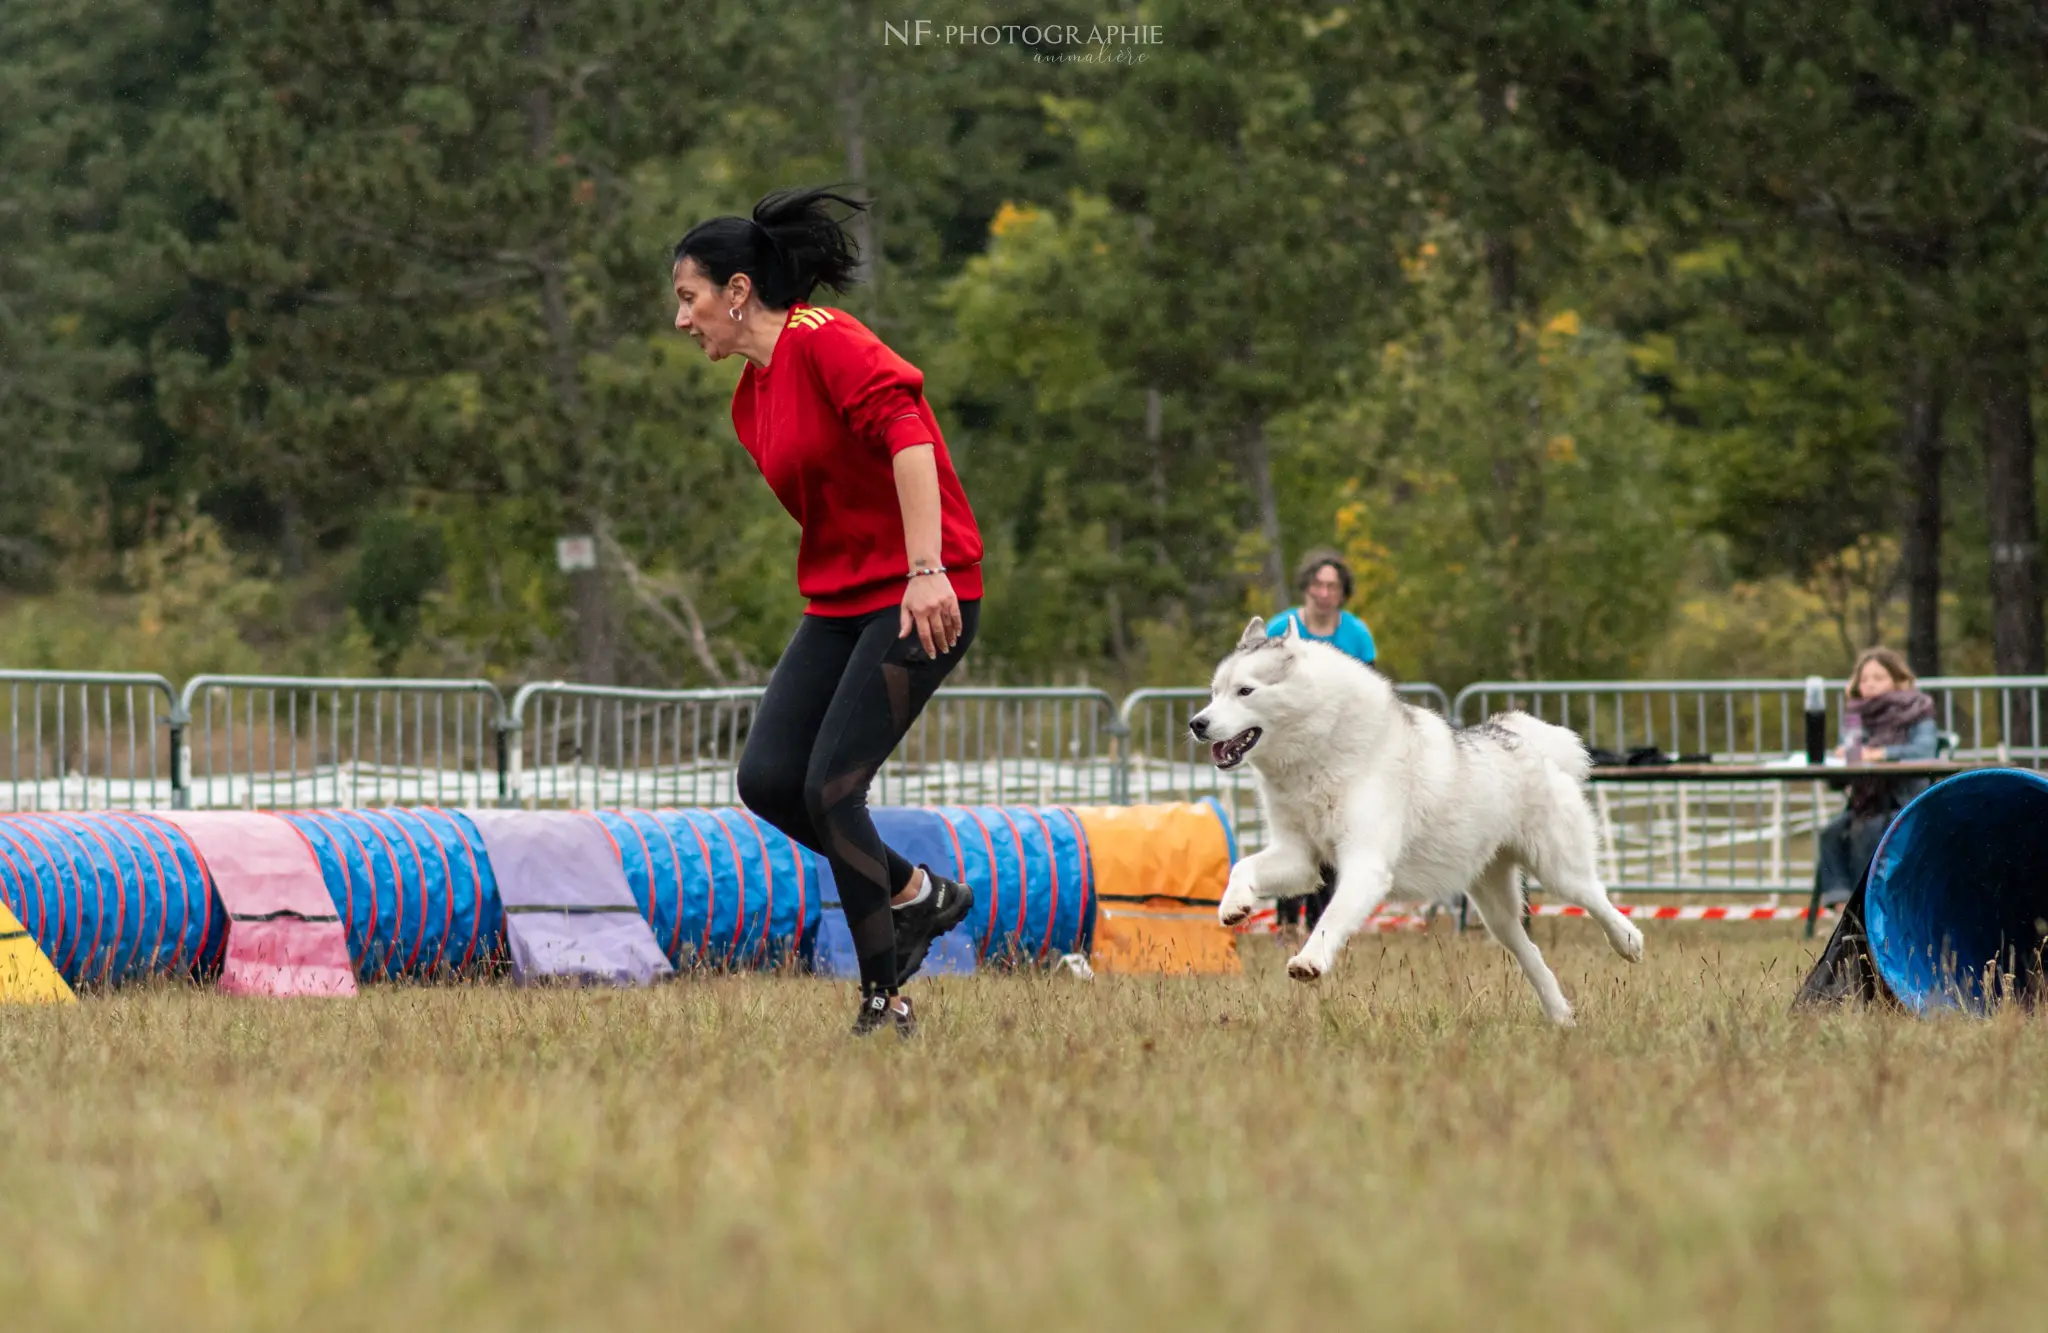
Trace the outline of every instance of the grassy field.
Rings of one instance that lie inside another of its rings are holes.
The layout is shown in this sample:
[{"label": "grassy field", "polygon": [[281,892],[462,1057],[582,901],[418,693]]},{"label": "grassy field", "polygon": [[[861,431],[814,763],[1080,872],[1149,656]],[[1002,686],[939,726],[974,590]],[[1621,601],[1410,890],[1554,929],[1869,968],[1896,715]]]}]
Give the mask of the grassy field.
[{"label": "grassy field", "polygon": [[693,980],[642,993],[521,992],[506,988],[381,989],[353,1003],[251,1003],[183,989],[119,993],[67,1010],[0,1013],[0,1325],[12,1329],[977,1328],[1857,1329],[2033,1326],[2048,1290],[2048,1030],[2021,1017],[1924,1023],[1876,1013],[1793,1019],[1785,1009],[1812,949],[1788,927],[1653,927],[1642,967],[1620,965],[1584,922],[1541,922],[1538,935],[1581,1010],[1578,1031],[1550,1031],[1503,953],[1473,937],[1362,940],[1320,991],[1289,984],[1267,945],[1242,981],[988,977],[918,984],[927,1030],[917,1042],[848,1040],[851,988],[785,977]]}]

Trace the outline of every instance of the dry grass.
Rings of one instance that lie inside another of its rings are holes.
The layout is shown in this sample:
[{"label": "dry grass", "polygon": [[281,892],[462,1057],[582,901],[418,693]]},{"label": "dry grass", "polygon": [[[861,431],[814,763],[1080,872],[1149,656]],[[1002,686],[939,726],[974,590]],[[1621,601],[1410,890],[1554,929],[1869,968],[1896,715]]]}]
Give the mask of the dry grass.
[{"label": "dry grass", "polygon": [[1924,1023],[1874,1013],[1794,1020],[1784,1010],[1811,948],[1776,928],[1653,928],[1648,962],[1625,969],[1583,923],[1541,922],[1541,939],[1582,1009],[1579,1031],[1551,1032],[1501,952],[1472,938],[1363,941],[1321,992],[1290,985],[1267,949],[1243,981],[987,977],[921,985],[928,1029],[917,1043],[849,1041],[850,989],[780,977],[698,980],[637,994],[382,988],[353,1003],[264,1003],[175,989],[104,996],[69,1010],[0,1013],[0,1312],[16,1329],[1015,1328],[1845,1329],[2031,1326],[2048,1288],[2035,1272],[2048,1248],[2048,1030],[2019,1017]]}]

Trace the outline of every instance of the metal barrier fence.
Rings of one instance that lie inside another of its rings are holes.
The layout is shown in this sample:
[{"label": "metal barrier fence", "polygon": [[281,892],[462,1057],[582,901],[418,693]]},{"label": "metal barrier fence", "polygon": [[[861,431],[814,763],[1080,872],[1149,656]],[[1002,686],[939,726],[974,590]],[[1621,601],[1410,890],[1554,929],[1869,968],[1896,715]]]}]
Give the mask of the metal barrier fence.
[{"label": "metal barrier fence", "polygon": [[29,811],[105,808],[141,809],[168,805],[174,761],[172,727],[178,700],[169,681],[155,674],[0,670],[0,690],[5,692],[9,734],[0,811]]},{"label": "metal barrier fence", "polygon": [[[1803,747],[1805,681],[1799,680],[1649,682],[1480,682],[1459,691],[1453,711],[1461,726],[1513,706],[1578,731],[1589,746],[1622,752],[1653,744],[1674,755],[1697,752],[1728,763],[1780,758]],[[2048,761],[2042,709],[2048,677],[1995,677],[1930,678],[1917,685],[1936,700],[1941,729],[1954,739],[1953,753],[1958,759],[2042,768]],[[1823,681],[1829,737],[1839,735],[1845,679]]]},{"label": "metal barrier fence", "polygon": [[[555,806],[736,804],[736,769],[761,690],[658,691],[547,683],[524,686],[509,704],[488,681],[197,676],[179,692],[157,674],[0,671],[9,731],[0,779],[0,810],[227,808],[402,804]],[[877,804],[1122,803],[1218,797],[1250,850],[1264,831],[1248,774],[1218,771],[1192,746],[1185,724],[1209,697],[1203,688],[1138,690],[1119,702],[1097,689],[941,689],[874,781]],[[1822,781],[1594,786],[1593,799],[1606,835],[1606,878],[1616,891],[1802,893],[1810,884],[1817,833],[1841,807],[1841,796]],[[1650,682],[1479,682],[1450,700],[1433,684],[1401,685],[1401,694],[1464,725],[1511,706],[1575,729],[1590,746],[1624,753],[1642,745],[1719,762],[1772,762],[1803,747],[1805,682],[1793,680]],[[2048,677],[1949,677],[1919,682],[1936,700],[1948,754],[1959,760],[2048,768]],[[1829,741],[1839,732],[1843,680],[1825,681]]]},{"label": "metal barrier fence", "polygon": [[[736,805],[738,762],[762,692],[759,688],[669,691],[585,686],[556,682],[523,686],[511,701],[507,801],[530,806]],[[1120,803],[1124,798],[1116,703],[1104,692],[1083,688],[998,689],[961,688],[938,690],[898,749],[877,774],[871,794],[876,804]]]},{"label": "metal barrier fence", "polygon": [[495,687],[483,680],[309,678],[199,675],[187,683],[181,696],[182,762],[176,770],[180,808],[287,808],[403,804],[493,806],[505,798],[499,731],[505,717],[504,701]]},{"label": "metal barrier fence", "polygon": [[[1118,711],[1128,739],[1123,802],[1190,801],[1213,796],[1226,808],[1242,849],[1252,851],[1263,845],[1264,826],[1249,770],[1242,768],[1224,772],[1208,761],[1187,730],[1190,718],[1212,698],[1206,687],[1140,689],[1127,696]],[[1451,718],[1452,702],[1442,689],[1428,682],[1396,685],[1400,697]]]},{"label": "metal barrier fence", "polygon": [[[1818,834],[1843,807],[1844,796],[1824,782],[1759,781],[1754,783],[1648,783],[1592,789],[1605,837],[1605,878],[1617,890],[1777,894],[1810,891]],[[1722,763],[1769,763],[1804,751],[1806,683],[1800,680],[1653,682],[1481,682],[1458,694],[1453,711],[1462,726],[1513,706],[1574,730],[1591,746],[1623,754],[1640,747]],[[2048,677],[1958,677],[1923,679],[1918,686],[1935,698],[1946,758],[2043,767],[2041,704]],[[1845,680],[1823,681],[1828,745],[1839,736]]]}]

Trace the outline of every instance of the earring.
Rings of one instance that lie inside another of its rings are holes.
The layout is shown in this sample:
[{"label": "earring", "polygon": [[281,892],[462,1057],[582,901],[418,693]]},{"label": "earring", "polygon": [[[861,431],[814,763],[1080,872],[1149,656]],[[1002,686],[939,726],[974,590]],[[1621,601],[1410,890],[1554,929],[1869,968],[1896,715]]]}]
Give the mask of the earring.
[{"label": "earring", "polygon": [[731,307],[728,311],[729,316],[733,321],[738,322],[743,321],[743,316],[740,310],[736,307]]}]

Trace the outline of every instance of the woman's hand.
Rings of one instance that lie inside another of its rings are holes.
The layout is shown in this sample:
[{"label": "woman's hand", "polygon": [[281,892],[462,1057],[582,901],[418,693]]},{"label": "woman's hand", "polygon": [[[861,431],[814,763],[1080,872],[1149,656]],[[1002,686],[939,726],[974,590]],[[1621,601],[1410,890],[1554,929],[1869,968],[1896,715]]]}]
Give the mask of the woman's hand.
[{"label": "woman's hand", "polygon": [[[935,569],[942,561],[941,505],[934,444],[920,444],[896,452],[892,463],[904,524],[905,545],[910,570]],[[907,579],[899,620],[899,640],[915,629],[926,656],[936,658],[952,649],[962,633],[963,621],[958,600],[946,574],[939,572],[924,574],[912,573]]]},{"label": "woman's hand", "polygon": [[1863,762],[1883,762],[1887,757],[1885,748],[1880,746],[1866,746],[1863,750]]},{"label": "woman's hand", "polygon": [[958,599],[945,573],[932,573],[908,578],[899,618],[899,638],[907,637],[914,629],[927,656],[934,659],[951,650],[962,632],[963,622]]}]

